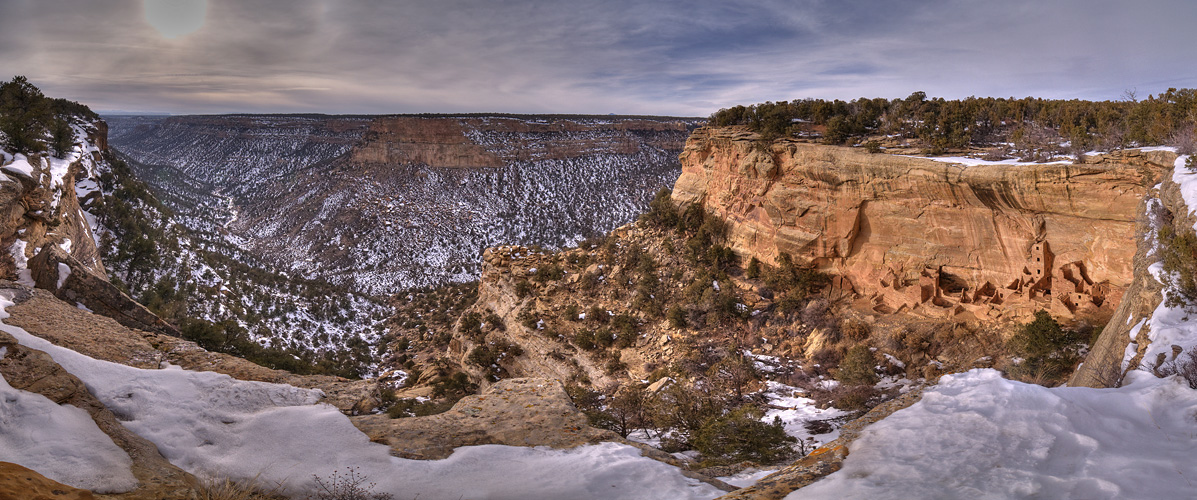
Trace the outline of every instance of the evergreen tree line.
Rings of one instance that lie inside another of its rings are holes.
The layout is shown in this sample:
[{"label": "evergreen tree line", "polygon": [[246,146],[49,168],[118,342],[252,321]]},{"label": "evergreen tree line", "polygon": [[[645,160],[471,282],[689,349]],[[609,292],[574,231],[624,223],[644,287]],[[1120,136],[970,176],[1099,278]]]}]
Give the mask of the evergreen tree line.
[{"label": "evergreen tree line", "polygon": [[15,76],[11,81],[0,84],[0,130],[3,134],[0,140],[7,149],[16,153],[39,153],[49,149],[58,157],[64,156],[73,147],[73,135],[70,125],[72,117],[94,120],[99,119],[98,115],[84,105],[61,98],[48,98],[23,76]]},{"label": "evergreen tree line", "polygon": [[870,135],[893,135],[922,140],[930,149],[939,151],[1023,140],[1046,133],[1059,142],[1070,141],[1074,151],[1093,149],[1110,150],[1131,146],[1169,144],[1191,150],[1194,142],[1194,126],[1197,121],[1197,89],[1171,89],[1139,101],[1130,93],[1124,101],[1057,100],[1036,98],[970,98],[959,100],[927,97],[924,92],[916,92],[904,99],[862,98],[850,101],[813,99],[773,102],[721,109],[710,117],[710,126],[742,125],[770,140],[812,130],[812,126],[822,127],[823,141],[830,144],[855,143]]}]

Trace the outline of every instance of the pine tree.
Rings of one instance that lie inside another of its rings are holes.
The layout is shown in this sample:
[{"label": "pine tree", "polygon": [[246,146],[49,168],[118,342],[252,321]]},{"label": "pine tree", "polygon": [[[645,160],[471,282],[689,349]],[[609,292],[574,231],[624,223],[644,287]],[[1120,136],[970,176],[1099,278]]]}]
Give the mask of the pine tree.
[{"label": "pine tree", "polygon": [[0,85],[0,129],[7,137],[7,147],[18,153],[28,153],[44,151],[46,147],[43,141],[50,115],[49,102],[37,87],[29,83],[24,76],[15,76],[12,81]]}]

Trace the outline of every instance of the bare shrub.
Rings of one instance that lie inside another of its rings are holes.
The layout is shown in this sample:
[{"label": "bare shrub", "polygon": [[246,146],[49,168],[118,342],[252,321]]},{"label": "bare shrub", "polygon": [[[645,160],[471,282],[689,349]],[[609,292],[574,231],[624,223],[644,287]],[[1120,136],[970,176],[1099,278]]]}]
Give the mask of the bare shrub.
[{"label": "bare shrub", "polygon": [[1176,147],[1179,154],[1185,154],[1189,155],[1197,153],[1197,129],[1192,125],[1176,128],[1170,135],[1167,141],[1168,145]]},{"label": "bare shrub", "polygon": [[871,328],[869,324],[863,321],[856,319],[846,319],[842,322],[841,329],[844,338],[854,342],[860,342],[868,339],[871,333]]},{"label": "bare shrub", "polygon": [[258,477],[245,481],[236,481],[226,478],[213,478],[202,480],[193,487],[197,500],[283,500],[287,498],[279,492],[280,487],[269,488],[261,484]]},{"label": "bare shrub", "polygon": [[327,478],[322,478],[313,475],[316,485],[315,490],[308,500],[393,500],[393,495],[386,493],[378,493],[373,491],[377,484],[369,481],[367,476],[357,471],[356,467],[350,467],[343,474],[336,470]]},{"label": "bare shrub", "polygon": [[1174,375],[1179,375],[1182,379],[1186,381],[1190,388],[1197,389],[1197,348],[1192,348],[1183,358],[1179,355],[1175,355],[1175,360],[1161,363],[1155,370],[1156,375],[1163,377]]}]

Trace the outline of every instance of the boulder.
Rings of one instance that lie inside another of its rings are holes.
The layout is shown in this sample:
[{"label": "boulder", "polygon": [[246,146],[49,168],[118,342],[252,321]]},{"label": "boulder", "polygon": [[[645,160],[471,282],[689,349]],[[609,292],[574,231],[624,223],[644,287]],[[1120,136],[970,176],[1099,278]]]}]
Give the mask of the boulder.
[{"label": "boulder", "polygon": [[92,272],[88,267],[53,243],[47,243],[28,263],[36,287],[51,291],[54,295],[71,304],[80,304],[95,313],[110,317],[128,327],[177,337],[181,336],[178,330],[126,295],[104,278]]},{"label": "boulder", "polygon": [[502,379],[480,394],[465,397],[445,413],[430,416],[393,419],[385,415],[350,417],[354,424],[376,442],[388,444],[399,457],[417,459],[446,459],[456,447],[487,444],[501,444],[513,446],[547,446],[555,448],[569,448],[591,443],[620,440],[615,433],[591,427],[585,415],[574,406],[559,381],[539,378]]}]

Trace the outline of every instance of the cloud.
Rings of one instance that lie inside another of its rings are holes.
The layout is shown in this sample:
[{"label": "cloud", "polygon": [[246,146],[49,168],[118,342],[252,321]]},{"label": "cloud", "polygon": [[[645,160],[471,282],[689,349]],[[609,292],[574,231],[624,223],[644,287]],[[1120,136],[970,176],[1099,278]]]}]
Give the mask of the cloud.
[{"label": "cloud", "polygon": [[69,97],[97,108],[179,112],[313,112],[352,113],[473,111],[707,114],[723,106],[800,98],[902,97],[917,89],[948,97],[975,95],[1116,98],[1124,89],[1138,87],[1143,94],[1173,86],[1197,87],[1197,72],[1185,63],[1197,37],[1187,24],[1197,17],[1197,5],[1183,0],[1129,3],[1108,0],[1051,2],[951,0],[918,1],[742,0],[668,2],[566,0],[553,2],[459,0],[384,2],[361,0],[210,0],[204,25],[190,34],[166,39],[148,23],[140,0],[11,0],[0,4],[0,76],[23,73],[50,95]]}]

